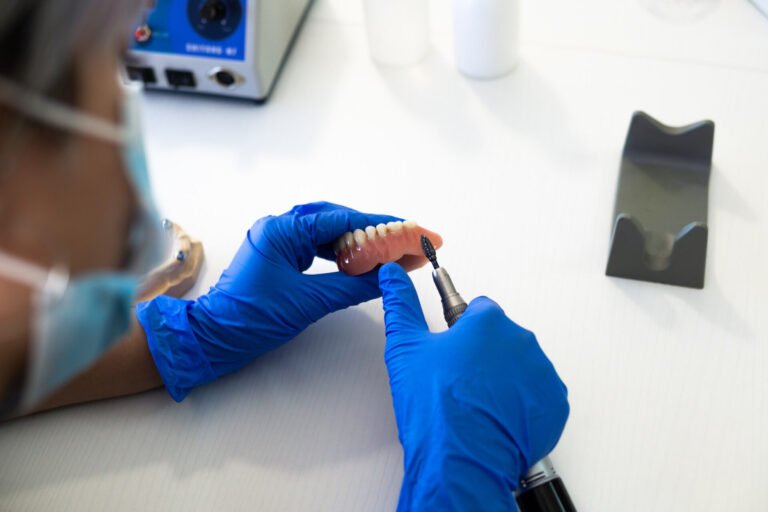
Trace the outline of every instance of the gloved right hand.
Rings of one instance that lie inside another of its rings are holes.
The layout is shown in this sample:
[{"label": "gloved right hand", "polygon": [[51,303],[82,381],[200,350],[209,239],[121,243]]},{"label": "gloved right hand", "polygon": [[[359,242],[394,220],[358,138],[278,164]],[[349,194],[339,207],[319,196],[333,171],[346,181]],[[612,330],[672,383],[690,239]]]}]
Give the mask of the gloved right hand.
[{"label": "gloved right hand", "polygon": [[529,467],[548,454],[559,440],[569,413],[567,390],[533,334],[508,319],[498,304],[485,297],[475,299],[452,328],[436,335],[429,331],[413,283],[398,264],[387,264],[379,270],[379,282],[383,296],[387,339],[385,355],[400,440],[404,451],[405,472],[398,510],[517,510],[513,493]]}]

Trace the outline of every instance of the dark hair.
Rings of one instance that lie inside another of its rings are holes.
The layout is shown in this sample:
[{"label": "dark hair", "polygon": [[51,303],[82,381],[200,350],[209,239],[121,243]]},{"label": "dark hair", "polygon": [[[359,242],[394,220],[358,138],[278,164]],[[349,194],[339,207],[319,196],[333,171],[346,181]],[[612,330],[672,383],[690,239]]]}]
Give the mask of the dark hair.
[{"label": "dark hair", "polygon": [[[8,79],[24,87],[32,87],[33,84],[25,83],[28,73],[24,67],[28,64],[29,52],[34,36],[34,26],[40,6],[39,2],[29,1],[18,13],[15,19],[10,22],[4,29],[0,25],[0,48],[11,49],[0,53],[0,77]],[[38,84],[34,92],[41,93],[50,98],[68,104],[73,104],[75,100],[74,93],[76,88],[74,62],[62,62],[47,84]]]},{"label": "dark hair", "polygon": [[[89,51],[100,51],[113,49],[117,54],[127,42],[131,26],[135,23],[146,0],[0,0],[0,66],[0,77],[29,92],[41,95],[56,101],[72,105],[76,100],[78,88],[77,79],[78,59],[87,58]],[[0,98],[0,107],[12,112],[14,106]]]},{"label": "dark hair", "polygon": [[[107,51],[121,52],[127,42],[131,26],[135,23],[146,0],[0,0],[0,78],[27,92],[45,97],[56,102],[74,106],[78,98],[78,64],[81,59],[87,59],[90,51]],[[27,135],[39,136],[56,146],[67,139],[66,133],[34,119],[21,110],[14,108],[13,99],[0,97],[0,175],[15,167],[13,155]],[[109,81],[113,77],[103,77]]]}]

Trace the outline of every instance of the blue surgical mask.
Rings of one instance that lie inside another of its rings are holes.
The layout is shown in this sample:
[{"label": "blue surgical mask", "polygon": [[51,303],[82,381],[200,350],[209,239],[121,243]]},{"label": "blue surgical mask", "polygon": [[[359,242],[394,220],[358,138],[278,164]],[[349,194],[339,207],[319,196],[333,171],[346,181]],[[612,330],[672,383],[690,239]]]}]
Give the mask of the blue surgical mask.
[{"label": "blue surgical mask", "polygon": [[0,101],[43,123],[117,144],[122,148],[125,167],[139,204],[139,212],[130,233],[130,260],[124,272],[101,272],[70,279],[65,269],[45,269],[0,251],[0,276],[32,287],[35,291],[34,316],[31,327],[31,342],[25,383],[21,392],[20,405],[22,410],[30,409],[94,362],[130,329],[133,304],[141,278],[159,264],[166,251],[169,238],[165,233],[151,193],[140,122],[139,86],[127,86],[123,106],[123,125],[117,126],[39,96],[32,95],[12,84],[0,79]]}]

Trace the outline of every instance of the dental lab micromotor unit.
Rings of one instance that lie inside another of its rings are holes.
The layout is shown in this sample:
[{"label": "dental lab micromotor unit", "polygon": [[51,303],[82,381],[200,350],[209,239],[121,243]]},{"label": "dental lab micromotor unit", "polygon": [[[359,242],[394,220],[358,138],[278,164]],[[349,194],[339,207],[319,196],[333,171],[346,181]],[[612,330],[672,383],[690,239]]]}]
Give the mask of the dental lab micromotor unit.
[{"label": "dental lab micromotor unit", "polygon": [[[520,512],[577,512],[562,480],[556,472],[550,458],[546,457],[531,467],[520,483],[520,488],[516,495],[516,499]],[[434,267],[432,275],[442,301],[444,317],[450,328],[459,319],[468,306],[456,289],[447,271],[438,264],[436,256],[436,250],[428,238],[422,235],[421,241],[424,254]]]},{"label": "dental lab micromotor unit", "polygon": [[233,97],[263,102],[269,97],[313,0],[152,0],[149,7],[138,22],[133,35],[134,40],[126,61],[128,75],[133,80],[143,82],[146,89],[165,90]]}]

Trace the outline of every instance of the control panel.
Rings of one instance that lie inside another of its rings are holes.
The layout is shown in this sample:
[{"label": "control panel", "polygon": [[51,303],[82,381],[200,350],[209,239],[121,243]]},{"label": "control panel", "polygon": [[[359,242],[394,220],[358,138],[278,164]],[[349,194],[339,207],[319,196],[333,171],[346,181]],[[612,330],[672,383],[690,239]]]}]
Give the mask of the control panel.
[{"label": "control panel", "polygon": [[136,24],[133,35],[134,40],[126,62],[127,71],[130,78],[144,83],[147,89],[163,89],[186,93],[202,93],[252,99],[258,102],[266,100],[291,49],[311,4],[311,0],[153,0]]},{"label": "control panel", "polygon": [[246,21],[247,15],[241,0],[173,0],[169,1],[156,1],[155,6],[146,13],[134,33],[134,50],[169,54],[212,57],[233,60],[244,60],[246,56]]}]

